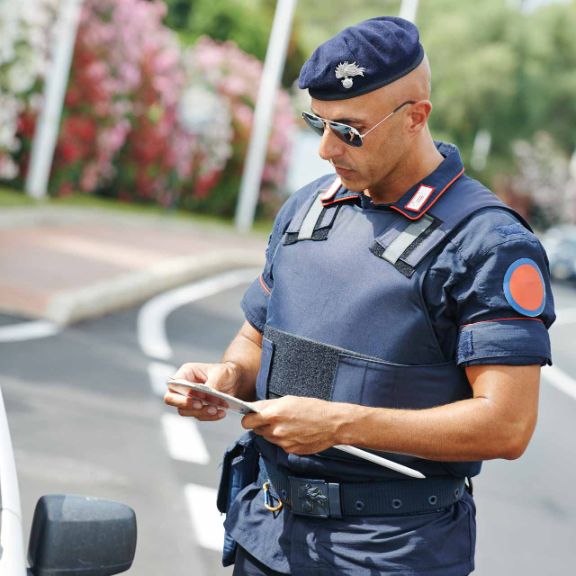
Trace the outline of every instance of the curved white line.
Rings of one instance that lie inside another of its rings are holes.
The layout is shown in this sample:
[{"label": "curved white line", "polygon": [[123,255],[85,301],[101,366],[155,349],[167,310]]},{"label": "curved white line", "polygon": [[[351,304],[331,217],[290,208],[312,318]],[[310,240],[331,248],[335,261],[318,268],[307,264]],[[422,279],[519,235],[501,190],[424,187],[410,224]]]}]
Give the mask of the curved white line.
[{"label": "curved white line", "polygon": [[225,273],[179,288],[166,292],[148,301],[140,310],[138,317],[138,338],[140,346],[143,352],[150,357],[162,360],[169,360],[172,356],[172,350],[166,336],[165,327],[165,319],[173,311],[181,306],[219,293],[223,291],[251,281],[259,274],[260,270],[244,269]]},{"label": "curved white line", "polygon": [[61,327],[50,322],[44,321],[34,321],[0,327],[0,342],[10,342],[23,341],[53,336],[61,331]]}]

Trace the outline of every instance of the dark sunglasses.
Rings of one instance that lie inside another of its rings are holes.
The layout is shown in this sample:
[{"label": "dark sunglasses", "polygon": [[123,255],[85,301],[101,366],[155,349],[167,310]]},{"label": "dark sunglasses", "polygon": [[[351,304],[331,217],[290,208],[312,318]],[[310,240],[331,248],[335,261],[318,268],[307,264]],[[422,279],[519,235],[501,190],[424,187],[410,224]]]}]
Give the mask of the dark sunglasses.
[{"label": "dark sunglasses", "polygon": [[343,123],[327,120],[308,112],[303,112],[302,116],[308,126],[321,136],[323,135],[326,128],[327,127],[342,141],[351,146],[356,147],[361,147],[363,143],[363,139],[371,132],[406,105],[415,103],[417,101],[409,100],[402,103],[386,116],[368,130],[362,134],[355,128]]}]

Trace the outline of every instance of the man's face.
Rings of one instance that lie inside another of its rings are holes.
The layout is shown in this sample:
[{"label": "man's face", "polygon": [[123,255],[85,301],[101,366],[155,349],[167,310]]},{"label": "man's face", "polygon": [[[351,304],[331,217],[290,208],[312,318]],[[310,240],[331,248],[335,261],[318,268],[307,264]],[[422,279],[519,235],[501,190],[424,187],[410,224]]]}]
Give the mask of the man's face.
[{"label": "man's face", "polygon": [[[396,172],[401,169],[402,160],[407,146],[408,138],[405,130],[406,122],[405,110],[411,106],[405,106],[364,137],[361,147],[352,147],[341,140],[329,129],[325,129],[318,152],[322,158],[331,162],[342,182],[349,190],[359,192],[367,190],[375,199],[386,197],[386,185],[394,181]],[[349,100],[323,101],[312,99],[311,109],[314,114],[325,119],[344,123],[354,127],[362,134],[369,130],[401,104],[397,94],[387,94],[384,88]]]}]

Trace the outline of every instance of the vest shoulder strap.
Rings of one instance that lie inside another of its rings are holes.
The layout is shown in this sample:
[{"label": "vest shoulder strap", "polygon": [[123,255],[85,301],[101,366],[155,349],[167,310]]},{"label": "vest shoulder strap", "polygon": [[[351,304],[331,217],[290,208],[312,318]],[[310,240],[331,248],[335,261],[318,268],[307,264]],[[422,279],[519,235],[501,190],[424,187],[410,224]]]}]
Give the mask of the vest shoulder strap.
[{"label": "vest shoulder strap", "polygon": [[427,213],[417,220],[409,221],[400,216],[396,222],[374,241],[371,250],[375,255],[388,261],[407,277],[411,277],[419,263],[429,254],[444,242],[475,213],[488,208],[499,208],[513,213],[516,218],[529,229],[529,225],[515,212],[501,201],[490,191],[473,180],[467,179],[449,190]]},{"label": "vest shoulder strap", "polygon": [[325,207],[323,202],[328,195],[333,195],[337,192],[341,185],[339,177],[331,183],[328,189],[321,188],[307,200],[297,212],[287,229],[285,236],[284,243],[286,245],[292,244],[303,240],[323,240],[327,239],[329,229],[331,228],[338,211],[339,205],[332,205]]}]

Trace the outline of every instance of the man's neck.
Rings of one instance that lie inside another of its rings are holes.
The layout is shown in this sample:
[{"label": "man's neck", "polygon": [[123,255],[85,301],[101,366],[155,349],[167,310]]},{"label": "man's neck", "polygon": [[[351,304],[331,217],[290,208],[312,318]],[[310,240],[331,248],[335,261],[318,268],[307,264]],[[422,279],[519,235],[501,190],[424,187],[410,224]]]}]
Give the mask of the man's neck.
[{"label": "man's neck", "polygon": [[397,201],[413,186],[435,171],[444,159],[430,137],[430,145],[424,146],[422,151],[413,155],[403,166],[399,166],[382,185],[365,191],[375,204],[390,203]]}]

